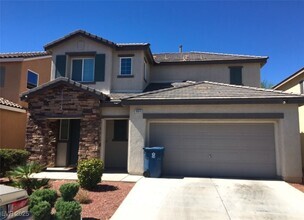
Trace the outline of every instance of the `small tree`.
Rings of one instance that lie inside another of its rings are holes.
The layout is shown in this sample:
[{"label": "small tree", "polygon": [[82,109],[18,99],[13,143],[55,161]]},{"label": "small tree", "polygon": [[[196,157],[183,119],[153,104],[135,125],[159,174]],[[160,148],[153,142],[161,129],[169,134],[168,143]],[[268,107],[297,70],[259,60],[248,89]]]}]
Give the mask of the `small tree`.
[{"label": "small tree", "polygon": [[274,84],[266,80],[262,80],[261,84],[261,88],[270,89],[274,86]]}]

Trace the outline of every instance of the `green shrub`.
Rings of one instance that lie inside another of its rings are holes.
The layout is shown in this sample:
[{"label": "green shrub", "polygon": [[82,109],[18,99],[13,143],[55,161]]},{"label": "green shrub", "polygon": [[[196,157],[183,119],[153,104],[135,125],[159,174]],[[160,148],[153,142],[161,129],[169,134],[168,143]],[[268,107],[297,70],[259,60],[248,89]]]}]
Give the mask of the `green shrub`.
[{"label": "green shrub", "polygon": [[31,193],[35,190],[43,188],[48,186],[49,179],[40,179],[42,180],[31,178],[31,174],[41,172],[43,168],[42,166],[34,162],[32,162],[21,166],[15,167],[14,170],[8,172],[9,177],[13,180],[13,185],[20,188],[27,190],[28,194],[31,195]]},{"label": "green shrub", "polygon": [[103,162],[99,159],[87,159],[89,160],[84,160],[79,162],[77,169],[77,173],[80,186],[83,188],[88,189],[92,189],[97,186],[98,183],[101,182],[101,178],[103,173]]},{"label": "green shrub", "polygon": [[52,207],[53,207],[55,203],[57,198],[57,194],[56,190],[48,189],[40,189],[42,190],[38,190],[34,191],[30,197],[37,197],[41,199],[43,201],[47,201],[51,206]]},{"label": "green shrub", "polygon": [[24,165],[30,155],[30,153],[24,150],[12,149],[0,149],[0,176],[5,176],[6,172],[12,170],[14,166]]},{"label": "green shrub", "polygon": [[32,208],[37,205],[41,202],[43,201],[41,197],[33,196],[31,195],[29,198],[29,210],[31,211]]},{"label": "green shrub", "polygon": [[78,202],[74,201],[65,201],[61,199],[58,199],[55,205],[56,213],[56,219],[65,220],[80,220],[81,218],[81,213],[82,209],[80,204]]},{"label": "green shrub", "polygon": [[51,209],[52,209],[50,204],[46,201],[41,201],[40,203],[32,207],[32,209],[30,211],[34,219],[35,220],[49,220],[51,216]]},{"label": "green shrub", "polygon": [[79,184],[77,183],[68,183],[61,185],[59,189],[59,190],[64,201],[72,201],[76,195],[79,190]]}]

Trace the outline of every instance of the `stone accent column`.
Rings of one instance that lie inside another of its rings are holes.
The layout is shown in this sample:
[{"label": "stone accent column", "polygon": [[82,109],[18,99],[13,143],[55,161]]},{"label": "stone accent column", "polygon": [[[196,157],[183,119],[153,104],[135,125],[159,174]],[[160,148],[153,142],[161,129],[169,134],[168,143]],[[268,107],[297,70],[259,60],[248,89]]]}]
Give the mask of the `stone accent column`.
[{"label": "stone accent column", "polygon": [[28,114],[28,120],[26,134],[26,148],[31,154],[29,160],[38,162],[45,166],[54,166],[55,164],[56,156],[55,158],[56,152],[57,139],[58,131],[58,121],[52,121],[45,119],[37,119],[33,117]]}]

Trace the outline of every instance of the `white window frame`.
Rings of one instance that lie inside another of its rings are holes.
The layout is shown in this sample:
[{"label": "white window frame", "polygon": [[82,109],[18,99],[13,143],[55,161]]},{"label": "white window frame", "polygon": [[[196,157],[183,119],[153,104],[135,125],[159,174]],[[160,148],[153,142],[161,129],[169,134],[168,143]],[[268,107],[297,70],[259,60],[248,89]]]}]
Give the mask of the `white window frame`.
[{"label": "white window frame", "polygon": [[[122,76],[133,76],[133,57],[120,57],[119,71],[119,75]],[[121,63],[122,59],[131,59],[131,73],[129,74],[121,74]]]},{"label": "white window frame", "polygon": [[[27,87],[28,83],[28,73],[29,71],[37,75],[37,83],[36,87],[40,86],[39,85],[39,73],[36,72],[30,69],[27,69],[26,76],[26,86],[28,90],[30,88]],[[33,88],[35,88],[34,86]]]},{"label": "white window frame", "polygon": [[[83,82],[88,83],[95,82],[95,59],[92,57],[73,57],[75,58],[71,58],[71,80],[73,77],[73,61],[76,60],[82,60],[82,68],[81,81],[78,82]],[[83,75],[84,71],[84,60],[87,59],[93,59],[93,81],[85,81],[83,80],[84,74]]]}]

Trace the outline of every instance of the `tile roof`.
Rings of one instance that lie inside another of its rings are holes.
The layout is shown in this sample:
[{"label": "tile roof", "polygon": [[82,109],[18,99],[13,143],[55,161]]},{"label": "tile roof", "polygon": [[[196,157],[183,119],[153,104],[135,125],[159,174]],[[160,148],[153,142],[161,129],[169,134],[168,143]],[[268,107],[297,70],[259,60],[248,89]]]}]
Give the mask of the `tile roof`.
[{"label": "tile roof", "polygon": [[250,102],[250,100],[264,100],[267,104],[267,99],[296,99],[302,103],[304,103],[304,96],[270,89],[265,89],[246,86],[241,86],[221,83],[205,81],[201,82],[192,82],[190,81],[183,84],[177,85],[172,87],[149,92],[144,93],[127,98],[122,100],[126,103],[130,103],[133,101],[145,101],[153,103],[153,101],[158,100],[164,101],[169,100],[189,101],[190,100],[212,100],[214,101],[219,100],[223,101],[228,100],[232,100],[236,99],[245,101]]},{"label": "tile roof", "polygon": [[75,31],[70,33],[60,38],[49,43],[44,46],[45,50],[47,50],[57,45],[62,42],[71,38],[78,35],[87,37],[98,42],[105,44],[112,47],[116,47],[141,46],[148,46],[151,44],[147,43],[115,43],[113,42],[98,36],[90,33],[83,30],[77,30]]},{"label": "tile roof", "polygon": [[123,99],[134,96],[139,94],[141,93],[111,93],[107,95],[109,96],[111,101],[121,101],[119,100]]},{"label": "tile roof", "polygon": [[21,94],[20,96],[22,100],[26,100],[28,96],[40,91],[43,89],[45,89],[57,85],[55,84],[63,83],[78,87],[83,90],[92,94],[95,95],[101,99],[108,99],[109,97],[100,91],[93,88],[72,80],[65,77],[59,77],[54,80],[50,81],[39,86],[29,90]]},{"label": "tile roof", "polygon": [[37,51],[35,52],[20,52],[4,53],[0,53],[0,59],[3,58],[27,58],[40,57],[49,55],[49,53],[44,51]]},{"label": "tile roof", "polygon": [[5,105],[5,106],[17,108],[21,109],[23,108],[22,106],[18,104],[3,98],[4,97],[0,97],[0,105]]},{"label": "tile roof", "polygon": [[163,53],[153,54],[154,60],[158,63],[164,63],[185,62],[197,62],[224,61],[239,60],[237,61],[246,60],[263,60],[265,61],[265,63],[268,58],[267,56],[254,56],[248,55],[228,54],[220,53],[200,52],[184,52],[180,53]]}]

